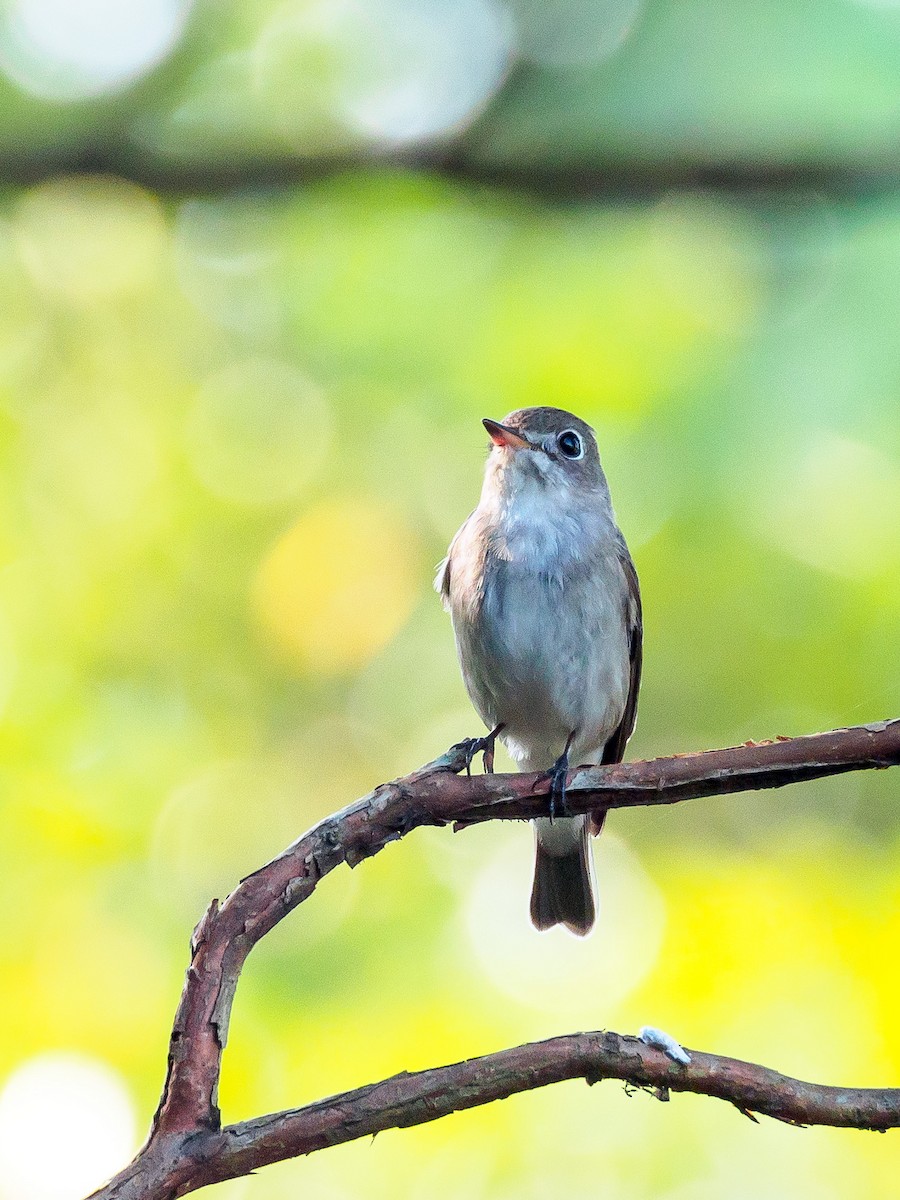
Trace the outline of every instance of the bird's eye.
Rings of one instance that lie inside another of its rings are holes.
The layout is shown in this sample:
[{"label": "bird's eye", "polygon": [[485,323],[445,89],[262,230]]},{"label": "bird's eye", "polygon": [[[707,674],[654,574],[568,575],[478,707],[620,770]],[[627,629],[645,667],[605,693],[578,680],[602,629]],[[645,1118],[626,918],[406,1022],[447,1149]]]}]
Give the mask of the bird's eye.
[{"label": "bird's eye", "polygon": [[560,451],[565,457],[572,459],[577,459],[583,456],[583,446],[580,436],[574,431],[568,430],[559,434],[557,440],[557,444]]}]

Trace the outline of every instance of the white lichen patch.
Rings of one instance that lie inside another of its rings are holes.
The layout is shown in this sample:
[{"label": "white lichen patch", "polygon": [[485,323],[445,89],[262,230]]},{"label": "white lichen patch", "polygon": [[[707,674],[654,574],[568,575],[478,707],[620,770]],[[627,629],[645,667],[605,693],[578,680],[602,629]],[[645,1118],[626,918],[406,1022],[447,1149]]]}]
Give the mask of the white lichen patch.
[{"label": "white lichen patch", "polygon": [[648,1045],[661,1050],[672,1060],[685,1065],[690,1065],[691,1057],[673,1037],[664,1031],[654,1027],[644,1026],[639,1032],[639,1037],[641,1041]]}]

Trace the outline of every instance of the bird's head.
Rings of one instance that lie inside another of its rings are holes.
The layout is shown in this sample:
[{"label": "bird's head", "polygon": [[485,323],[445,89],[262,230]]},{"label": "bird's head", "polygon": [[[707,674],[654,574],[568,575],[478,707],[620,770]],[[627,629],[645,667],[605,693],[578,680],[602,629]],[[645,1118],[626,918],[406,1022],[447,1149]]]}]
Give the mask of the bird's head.
[{"label": "bird's head", "polygon": [[521,408],[509,414],[500,422],[489,419],[482,421],[492,442],[486,476],[493,486],[508,494],[530,486],[545,487],[555,491],[577,493],[605,492],[607,484],[601,466],[594,431],[585,422],[568,411],[550,407]]}]

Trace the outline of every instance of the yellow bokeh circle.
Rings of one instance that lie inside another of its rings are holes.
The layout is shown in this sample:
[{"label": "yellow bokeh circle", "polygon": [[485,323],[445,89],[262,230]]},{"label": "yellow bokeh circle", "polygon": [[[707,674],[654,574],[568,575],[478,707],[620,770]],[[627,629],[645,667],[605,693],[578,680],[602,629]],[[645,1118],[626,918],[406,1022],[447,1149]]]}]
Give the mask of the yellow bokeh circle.
[{"label": "yellow bokeh circle", "polygon": [[151,193],[130,182],[113,177],[97,176],[54,179],[29,190],[18,205],[15,227],[19,251],[26,268],[38,286],[80,304],[90,304],[140,290],[155,283],[166,254],[166,224],[161,204]]},{"label": "yellow bokeh circle", "polygon": [[264,630],[277,654],[305,670],[321,674],[335,674],[359,666],[389,642],[407,620],[421,587],[421,557],[417,539],[392,512],[374,502],[357,499],[325,501],[308,510],[273,546],[260,565],[253,587],[253,602]]}]

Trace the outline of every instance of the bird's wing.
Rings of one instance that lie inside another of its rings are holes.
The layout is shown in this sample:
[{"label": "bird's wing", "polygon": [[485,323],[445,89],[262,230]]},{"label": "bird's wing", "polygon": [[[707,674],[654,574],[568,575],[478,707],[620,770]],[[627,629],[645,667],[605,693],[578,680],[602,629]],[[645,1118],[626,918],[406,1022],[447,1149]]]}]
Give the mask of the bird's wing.
[{"label": "bird's wing", "polygon": [[455,548],[463,531],[466,527],[473,513],[466,520],[454,536],[450,544],[446,557],[438,564],[434,584],[435,589],[440,595],[444,609],[450,609],[450,594],[452,561]]},{"label": "bird's wing", "polygon": [[437,567],[434,582],[434,587],[441,597],[442,603],[445,609],[449,607],[449,602],[451,575],[451,553],[449,550],[448,553],[440,562]]},{"label": "bird's wing", "polygon": [[626,584],[625,617],[629,648],[629,661],[630,671],[628,695],[621,722],[606,743],[601,763],[614,763],[622,760],[627,742],[635,727],[637,706],[642,664],[642,610],[639,583],[635,567],[624,540],[620,539],[618,546],[618,556]]},{"label": "bird's wing", "polygon": [[[601,761],[603,765],[622,761],[626,746],[635,726],[642,665],[642,636],[643,630],[640,588],[636,570],[624,539],[620,536],[617,551],[626,584],[625,613],[626,630],[628,635],[630,672],[628,693],[622,719],[605,745]],[[591,815],[592,832],[596,834],[601,831],[606,810],[599,810]]]}]

